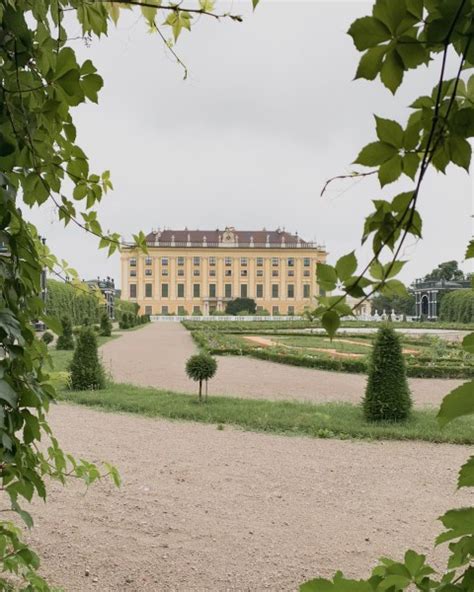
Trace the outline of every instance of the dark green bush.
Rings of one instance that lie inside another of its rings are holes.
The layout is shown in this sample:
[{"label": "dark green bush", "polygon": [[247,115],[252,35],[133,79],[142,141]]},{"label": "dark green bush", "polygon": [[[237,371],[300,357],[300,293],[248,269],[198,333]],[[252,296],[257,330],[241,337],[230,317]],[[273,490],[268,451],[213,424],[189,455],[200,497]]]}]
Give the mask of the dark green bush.
[{"label": "dark green bush", "polygon": [[61,350],[70,350],[74,349],[74,342],[72,324],[71,319],[65,316],[61,318],[62,331],[62,335],[59,336],[56,343],[56,349]]},{"label": "dark green bush", "polygon": [[408,418],[411,407],[411,398],[406,376],[405,362],[403,357],[400,338],[390,326],[386,325],[379,329],[372,351],[369,365],[368,380],[363,405],[365,417],[369,421],[402,421]]},{"label": "dark green bush", "polygon": [[112,330],[112,324],[110,319],[107,313],[105,311],[102,315],[101,319],[100,328],[100,335],[103,336],[111,336]]},{"label": "dark green bush", "polygon": [[45,332],[44,332],[41,338],[44,343],[49,344],[54,340],[54,337],[52,333],[48,331],[47,331]]},{"label": "dark green bush", "polygon": [[226,308],[226,314],[237,315],[243,312],[247,312],[247,314],[255,314],[256,310],[256,303],[254,299],[248,298],[237,298],[227,303]]},{"label": "dark green bush", "polygon": [[72,390],[97,390],[105,387],[105,374],[98,355],[97,337],[93,330],[89,328],[83,328],[77,340],[76,346],[70,368],[70,386]]},{"label": "dark green bush", "polygon": [[186,373],[189,378],[199,383],[199,400],[202,401],[202,384],[204,380],[206,383],[206,400],[207,398],[207,386],[208,380],[214,376],[217,369],[217,363],[215,359],[207,353],[200,353],[192,356],[186,361]]},{"label": "dark green bush", "polygon": [[468,289],[460,289],[444,295],[441,302],[439,316],[440,320],[443,321],[459,323],[470,323],[474,322],[474,290]]},{"label": "dark green bush", "polygon": [[49,316],[59,319],[66,315],[70,318],[73,325],[80,325],[84,324],[87,318],[92,323],[99,322],[101,309],[101,302],[97,295],[86,283],[82,283],[80,286],[76,287],[71,284],[54,280],[47,280],[46,311]]}]

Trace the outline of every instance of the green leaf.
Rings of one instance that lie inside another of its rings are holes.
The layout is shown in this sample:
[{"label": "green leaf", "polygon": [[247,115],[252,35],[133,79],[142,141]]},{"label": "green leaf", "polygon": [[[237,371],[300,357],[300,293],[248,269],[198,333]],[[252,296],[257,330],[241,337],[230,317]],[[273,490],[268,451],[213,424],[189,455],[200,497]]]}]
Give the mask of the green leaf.
[{"label": "green leaf", "polygon": [[337,331],[340,325],[340,318],[338,313],[333,310],[331,310],[324,313],[321,319],[322,326],[326,331],[331,339],[333,338]]},{"label": "green leaf", "polygon": [[407,211],[413,199],[414,193],[413,191],[411,192],[405,192],[397,195],[393,200],[391,204],[393,211],[400,213],[400,214]]},{"label": "green leaf", "polygon": [[393,277],[397,275],[402,270],[406,263],[406,261],[399,260],[395,260],[395,261],[387,263],[384,267],[384,277],[388,279]]},{"label": "green leaf", "polygon": [[465,139],[461,137],[457,136],[451,135],[449,145],[450,143],[450,150],[451,160],[457,165],[463,168],[468,172],[471,160],[472,150],[469,142]]},{"label": "green leaf", "polygon": [[0,379],[0,400],[5,401],[13,408],[15,409],[18,398],[17,394],[14,390],[4,379]]},{"label": "green leaf", "polygon": [[357,259],[354,252],[348,254],[339,258],[337,262],[335,267],[337,275],[341,281],[344,281],[354,274],[357,268]]},{"label": "green leaf", "polygon": [[381,79],[384,85],[394,94],[395,94],[403,79],[404,71],[404,66],[402,61],[397,52],[393,48],[387,55],[381,69]]},{"label": "green leaf", "polygon": [[474,534],[474,507],[450,510],[440,517],[440,520],[448,531],[441,534],[436,538],[436,545],[461,536],[470,534]]},{"label": "green leaf", "polygon": [[403,171],[407,176],[413,180],[415,179],[420,163],[420,159],[417,153],[406,153],[402,160],[402,165]]},{"label": "green leaf", "polygon": [[382,264],[378,261],[374,261],[370,267],[369,271],[371,276],[376,280],[380,280],[384,279],[384,268]]},{"label": "green leaf", "polygon": [[399,178],[402,173],[402,157],[397,154],[392,158],[388,161],[381,165],[379,169],[378,176],[380,183],[382,187],[395,181]]},{"label": "green leaf", "polygon": [[4,134],[0,132],[0,157],[4,157],[9,155],[15,152],[16,148],[15,144],[13,140],[7,138]]},{"label": "green leaf", "polygon": [[397,47],[397,52],[401,59],[406,70],[407,69],[412,69],[416,68],[422,64],[428,63],[430,55],[421,43],[416,43],[413,38],[406,36],[400,38]]},{"label": "green leaf", "polygon": [[474,456],[471,456],[469,460],[462,466],[459,473],[458,482],[458,488],[465,487],[474,487]]},{"label": "green leaf", "polygon": [[336,286],[337,282],[337,274],[335,268],[327,264],[321,263],[317,263],[317,280],[320,285],[324,290],[329,291],[333,290]]},{"label": "green leaf", "polygon": [[381,118],[375,115],[377,135],[380,141],[393,146],[396,148],[403,148],[404,133],[402,127],[398,122],[392,120]]},{"label": "green leaf", "polygon": [[452,120],[450,124],[452,132],[459,136],[467,138],[474,136],[474,108],[463,108],[458,111],[452,116]]},{"label": "green leaf", "polygon": [[42,314],[41,319],[46,325],[51,330],[58,335],[62,335],[62,325],[60,321],[56,318],[52,316],[43,315]]},{"label": "green leaf", "polygon": [[157,13],[157,8],[149,6],[142,6],[141,9],[142,14],[150,26],[154,25],[154,21]]},{"label": "green leaf", "polygon": [[435,103],[433,99],[431,97],[427,96],[423,96],[418,98],[410,105],[411,108],[418,109],[426,108],[431,109],[433,108]]},{"label": "green leaf", "polygon": [[362,51],[378,45],[382,42],[387,41],[391,38],[390,32],[386,26],[376,18],[369,16],[365,16],[354,21],[349,29],[348,33],[353,39],[355,45],[358,50]]},{"label": "green leaf", "polygon": [[443,400],[437,417],[439,424],[443,427],[452,420],[456,418],[474,413],[474,381],[469,381],[451,391]]},{"label": "green leaf", "polygon": [[474,258],[474,240],[471,240],[467,248],[465,256],[466,259]]},{"label": "green leaf", "polygon": [[254,11],[257,6],[260,0],[252,0],[253,10],[254,8]]},{"label": "green leaf", "polygon": [[379,292],[387,296],[407,296],[407,291],[405,286],[402,282],[398,280],[393,279],[386,282]]},{"label": "green leaf", "polygon": [[397,149],[391,145],[383,142],[374,142],[365,146],[361,151],[355,161],[356,164],[360,164],[364,166],[377,166],[381,165],[397,155]]},{"label": "green leaf", "polygon": [[389,29],[391,33],[395,35],[399,26],[406,16],[406,9],[405,0],[377,0],[373,9],[373,15],[382,22]]},{"label": "green leaf", "polygon": [[103,80],[100,75],[94,74],[89,74],[82,78],[81,81],[82,88],[85,95],[88,99],[95,103],[99,102],[98,101],[98,91],[102,88],[103,84]]},{"label": "green leaf", "polygon": [[385,54],[387,50],[387,46],[376,46],[368,49],[361,59],[359,63],[355,78],[358,79],[363,78],[369,80],[374,80],[380,71]]}]

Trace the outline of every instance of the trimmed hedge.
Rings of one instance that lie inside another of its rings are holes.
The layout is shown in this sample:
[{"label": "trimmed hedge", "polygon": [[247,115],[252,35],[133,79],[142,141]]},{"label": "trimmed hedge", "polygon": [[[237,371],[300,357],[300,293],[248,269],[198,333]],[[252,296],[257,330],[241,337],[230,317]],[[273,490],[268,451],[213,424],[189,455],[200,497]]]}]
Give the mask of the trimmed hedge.
[{"label": "trimmed hedge", "polygon": [[474,322],[474,290],[470,289],[460,289],[444,295],[441,302],[439,316],[442,321],[461,323],[470,323]]},{"label": "trimmed hedge", "polygon": [[122,319],[123,315],[131,314],[133,317],[137,316],[139,310],[139,306],[137,303],[121,300],[115,300],[115,318],[119,323]]},{"label": "trimmed hedge", "polygon": [[86,283],[83,283],[80,288],[75,288],[72,284],[50,279],[47,282],[46,311],[47,315],[59,319],[65,316],[69,317],[73,325],[82,325],[88,322],[92,324],[99,322],[103,306],[97,296],[89,287]]},{"label": "trimmed hedge", "polygon": [[[243,355],[283,364],[302,367],[348,373],[363,374],[368,373],[368,363],[366,359],[343,358],[333,358],[297,354],[272,348],[262,348],[232,341],[220,344],[218,331],[214,333],[199,331],[192,331],[191,335],[198,346],[212,355],[232,355],[239,356]],[[408,377],[425,378],[463,379],[474,377],[474,366],[464,365],[455,360],[451,366],[451,361],[444,365],[442,361],[430,361],[424,364],[410,363],[411,359],[407,359],[406,373]],[[413,360],[418,362],[418,358]],[[214,345],[211,340],[215,341]]]}]

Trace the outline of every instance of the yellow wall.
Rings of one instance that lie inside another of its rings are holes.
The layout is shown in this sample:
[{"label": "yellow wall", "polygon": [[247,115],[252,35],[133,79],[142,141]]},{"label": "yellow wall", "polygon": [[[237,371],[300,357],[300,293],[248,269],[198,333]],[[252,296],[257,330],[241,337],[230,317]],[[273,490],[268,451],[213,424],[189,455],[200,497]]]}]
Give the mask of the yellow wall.
[{"label": "yellow wall", "polygon": [[[284,315],[294,313],[301,313],[305,308],[315,306],[314,297],[319,293],[316,281],[316,262],[326,260],[326,251],[316,248],[273,248],[257,247],[252,248],[224,247],[148,247],[148,256],[129,247],[122,247],[121,252],[122,299],[137,302],[140,306],[140,314],[178,314],[178,307],[182,307],[189,315],[198,309],[205,315],[214,307],[223,312],[227,301],[241,296],[241,285],[247,285],[247,296],[255,300],[258,307],[265,309],[272,315],[276,312],[274,307],[278,307],[278,314]],[[216,284],[216,298],[211,298],[209,294],[209,284]],[[232,284],[231,298],[225,298],[225,284]],[[184,284],[184,297],[178,297],[178,284]],[[257,297],[257,284],[263,284],[263,297]],[[273,284],[278,285],[278,297],[271,296]],[[151,284],[152,296],[146,296],[145,284]],[[168,296],[162,296],[162,284],[168,284]],[[288,296],[288,284],[294,285],[294,297]],[[194,296],[194,284],[199,284],[200,296]],[[309,286],[309,296],[304,298],[304,285]],[[263,258],[263,266],[257,266],[257,258]],[[289,266],[288,259],[294,259],[294,267]],[[194,257],[199,257],[200,265],[195,265]],[[136,286],[136,297],[133,296],[132,285]],[[231,266],[226,265],[227,258],[231,258]],[[179,265],[179,258],[183,258],[184,265]],[[215,257],[215,267],[209,263]],[[273,266],[273,259],[278,260],[278,265]],[[215,270],[215,276],[211,276],[211,270]],[[164,265],[164,257],[169,261]],[[310,263],[305,266],[305,258]],[[261,270],[264,275],[256,275]],[[246,257],[247,265],[242,264]],[[184,275],[178,275],[180,269]],[[225,275],[230,270],[232,275]]]}]

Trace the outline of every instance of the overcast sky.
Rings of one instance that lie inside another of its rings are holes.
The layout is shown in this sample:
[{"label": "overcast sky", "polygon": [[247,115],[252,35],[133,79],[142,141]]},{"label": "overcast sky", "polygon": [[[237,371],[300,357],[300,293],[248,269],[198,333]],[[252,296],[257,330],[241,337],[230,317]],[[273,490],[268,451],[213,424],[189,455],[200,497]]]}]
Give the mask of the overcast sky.
[{"label": "overcast sky", "polygon": [[[189,70],[189,79],[183,82],[182,73],[157,36],[148,34],[139,13],[126,13],[108,36],[86,47],[82,41],[74,42],[81,59],[91,58],[106,82],[97,105],[90,103],[74,110],[79,142],[89,156],[93,172],[110,168],[115,190],[105,198],[99,209],[103,226],[128,238],[135,232],[159,227],[211,229],[228,225],[243,229],[286,227],[289,232],[298,231],[303,238],[326,244],[331,260],[359,246],[363,220],[371,208],[371,200],[410,188],[410,183],[403,180],[381,191],[375,178],[334,183],[324,198],[318,197],[326,178],[353,171],[351,164],[361,147],[374,139],[373,114],[404,120],[410,111],[405,106],[435,83],[435,72],[422,68],[408,75],[402,91],[395,98],[378,82],[352,81],[359,56],[346,32],[352,20],[369,12],[370,2],[278,2],[263,0],[254,14],[249,8],[251,1],[233,2],[233,11],[245,16],[243,24],[201,19],[190,34],[184,30],[176,48]],[[426,273],[443,260],[461,259],[471,234],[471,184],[466,173],[453,166],[446,177],[432,173],[425,181],[420,207],[424,222],[424,241],[409,243],[404,255],[412,260],[401,278],[407,282]],[[119,282],[119,254],[109,259],[97,247],[96,239],[70,226],[64,231],[52,207],[47,206],[28,213],[57,255],[67,260],[84,278],[111,275]],[[230,4],[222,2],[217,8],[226,10]]]}]

